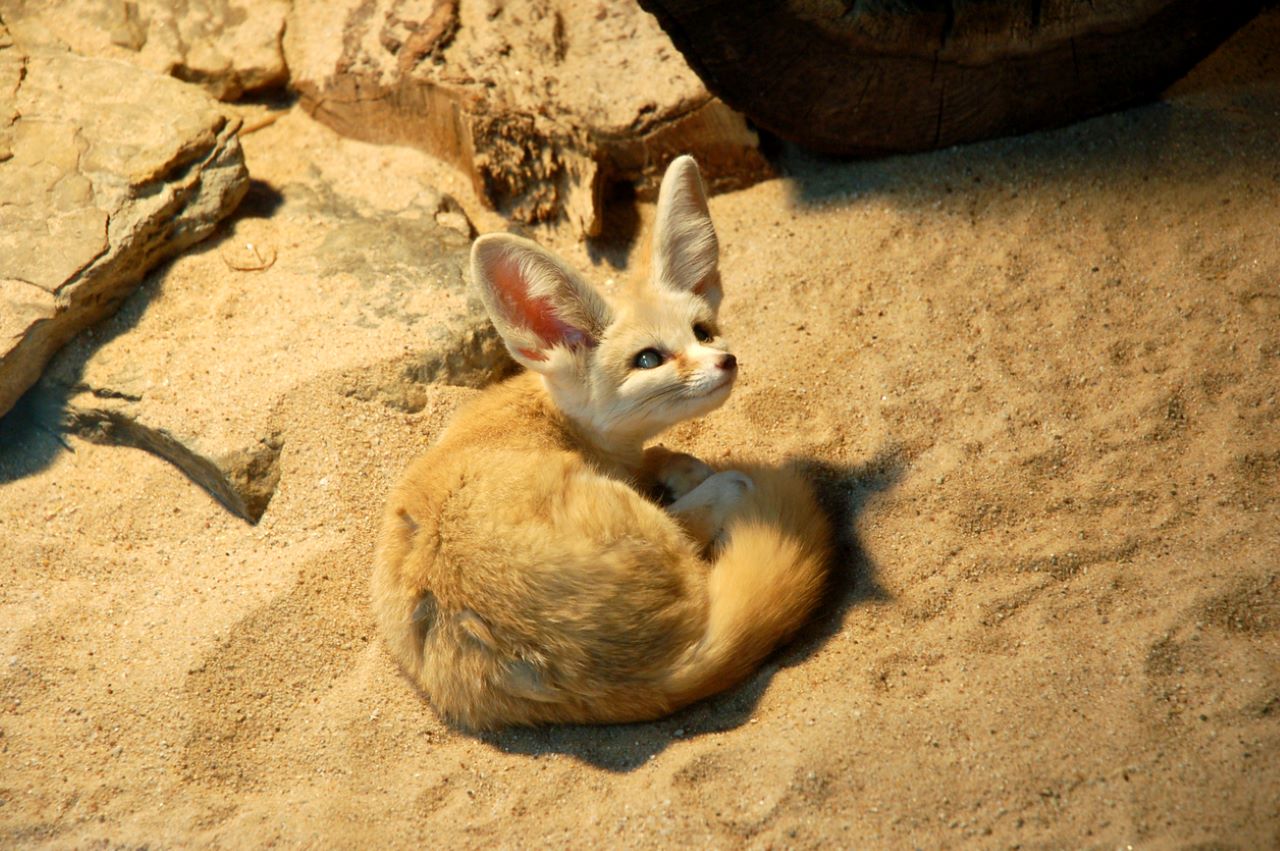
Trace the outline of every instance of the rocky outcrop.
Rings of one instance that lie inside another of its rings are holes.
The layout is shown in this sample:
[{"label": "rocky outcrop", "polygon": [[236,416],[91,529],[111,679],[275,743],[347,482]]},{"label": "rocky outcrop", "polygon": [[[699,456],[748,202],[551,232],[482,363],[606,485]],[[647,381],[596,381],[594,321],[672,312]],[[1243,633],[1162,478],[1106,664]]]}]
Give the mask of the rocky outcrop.
[{"label": "rocky outcrop", "polygon": [[[150,279],[125,308],[88,339],[75,342],[51,366],[45,383],[63,399],[72,430],[88,439],[143,448],[169,460],[231,510],[251,522],[258,520],[273,496],[280,473],[280,457],[294,425],[286,411],[332,392],[406,413],[423,408],[431,384],[481,385],[505,373],[512,365],[464,278],[473,230],[457,203],[399,171],[379,177],[373,147],[339,140],[304,115],[294,115],[253,138],[256,144],[272,148],[272,132],[299,145],[326,148],[329,172],[304,168],[293,174],[275,173],[284,182],[278,191],[258,183],[240,213],[210,249],[185,254]],[[392,198],[391,182],[413,187]]]},{"label": "rocky outcrop", "polygon": [[200,91],[170,78],[154,75],[127,64],[78,56],[61,50],[19,47],[0,27],[0,415],[36,381],[49,358],[76,333],[112,314],[152,267],[208,236],[242,198],[249,183],[237,137],[238,123]]},{"label": "rocky outcrop", "polygon": [[283,0],[59,0],[0,0],[0,18],[6,21],[11,31],[23,44],[65,47],[81,54],[130,62],[151,71],[199,84],[217,98],[231,101],[249,92],[283,86],[288,76],[281,45],[289,2]]},{"label": "rocky outcrop", "polygon": [[412,145],[450,163],[468,176],[479,198],[513,220],[530,224],[564,217],[584,236],[600,232],[604,191],[613,183],[635,184],[642,198],[652,194],[667,162],[682,152],[696,155],[713,190],[744,186],[773,173],[744,117],[710,94],[651,16],[631,0],[476,0],[109,0],[65,0],[55,3],[0,0],[0,16],[23,44],[65,48],[83,55],[116,59],[200,85],[217,98],[231,101],[262,90],[291,87],[311,113],[343,134],[363,141]]},{"label": "rocky outcrop", "polygon": [[341,133],[361,140],[413,145],[445,160],[469,175],[480,198],[509,217],[526,224],[566,216],[581,234],[598,233],[602,191],[611,182],[636,183],[642,196],[655,191],[664,166],[678,153],[694,153],[713,189],[745,185],[771,173],[754,133],[741,116],[710,95],[651,17],[630,0],[583,3],[566,0],[493,0],[463,4],[453,0],[294,0],[284,42],[292,83],[309,111]]}]

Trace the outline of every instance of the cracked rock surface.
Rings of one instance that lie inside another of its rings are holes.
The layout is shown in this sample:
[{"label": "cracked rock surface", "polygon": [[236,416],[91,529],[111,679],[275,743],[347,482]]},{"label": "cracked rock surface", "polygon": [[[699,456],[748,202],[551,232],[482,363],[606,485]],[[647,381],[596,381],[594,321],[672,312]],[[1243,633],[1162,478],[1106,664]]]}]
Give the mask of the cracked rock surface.
[{"label": "cracked rock surface", "polygon": [[241,125],[199,90],[126,64],[15,44],[0,24],[0,415],[7,411],[38,378],[49,358],[76,333],[111,314],[139,283],[148,269],[208,236],[241,199],[249,183],[236,133]]},{"label": "cracked rock surface", "polygon": [[281,43],[289,3],[285,0],[137,0],[105,2],[101,0],[0,0],[0,19],[7,21],[11,30],[24,43],[64,47],[81,54],[126,61],[150,71],[198,84],[220,100],[234,100],[246,93],[282,86],[288,78]]},{"label": "cracked rock surface", "polygon": [[[341,139],[296,110],[251,138],[251,164],[274,181],[256,183],[238,215],[206,248],[186,254],[152,276],[118,314],[55,361],[46,384],[63,399],[73,430],[90,439],[139,447],[168,459],[237,515],[256,523],[272,498],[279,476],[279,457],[289,442],[291,419],[280,411],[283,399],[315,385],[338,386],[342,394],[407,413],[422,409],[430,382],[476,386],[504,372],[510,364],[477,299],[468,293],[464,276],[473,231],[465,214],[451,198],[410,177],[422,171],[412,151],[382,151],[370,145]],[[314,146],[329,152],[321,165],[303,168],[289,152]]]}]

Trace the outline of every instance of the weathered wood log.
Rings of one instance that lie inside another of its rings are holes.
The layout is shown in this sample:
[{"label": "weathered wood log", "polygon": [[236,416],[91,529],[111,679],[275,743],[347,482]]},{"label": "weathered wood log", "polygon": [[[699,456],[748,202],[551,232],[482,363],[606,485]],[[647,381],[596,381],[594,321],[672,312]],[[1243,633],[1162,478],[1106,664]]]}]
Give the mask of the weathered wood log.
[{"label": "weathered wood log", "polygon": [[611,182],[636,182],[641,195],[655,190],[665,164],[682,152],[696,155],[713,189],[745,185],[772,174],[745,119],[709,93],[653,19],[629,0],[493,0],[465,3],[454,0],[295,0],[286,31],[285,48],[293,86],[311,113],[343,134],[367,141],[409,144],[439,156],[469,175],[480,198],[516,221],[535,222],[566,216],[584,235],[598,232],[602,189]]},{"label": "weathered wood log", "polygon": [[827,153],[869,155],[920,150],[1060,125],[1151,97],[1185,72],[1260,9],[1260,0],[792,0],[784,3],[744,0],[642,0],[712,91],[760,125],[789,140]]}]

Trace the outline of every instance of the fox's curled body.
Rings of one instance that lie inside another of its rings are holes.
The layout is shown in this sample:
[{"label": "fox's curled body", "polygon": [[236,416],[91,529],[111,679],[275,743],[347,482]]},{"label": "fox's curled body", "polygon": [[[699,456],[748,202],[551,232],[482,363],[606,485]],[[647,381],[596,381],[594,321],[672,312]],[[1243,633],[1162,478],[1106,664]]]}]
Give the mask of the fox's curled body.
[{"label": "fox's curled body", "polygon": [[[806,481],[785,470],[740,465],[718,474],[691,457],[643,447],[644,441],[678,420],[708,412],[726,399],[737,368],[714,327],[720,296],[716,241],[695,165],[681,157],[664,178],[655,233],[653,281],[627,298],[608,303],[559,260],[531,243],[508,236],[483,237],[473,250],[473,274],[507,347],[530,371],[484,392],[460,413],[433,448],[411,466],[389,499],[373,577],[374,610],[396,659],[447,719],[473,729],[551,722],[621,722],[654,718],[735,684],[802,623],[818,601],[831,533]],[[660,491],[675,500],[664,508],[653,495]]]}]

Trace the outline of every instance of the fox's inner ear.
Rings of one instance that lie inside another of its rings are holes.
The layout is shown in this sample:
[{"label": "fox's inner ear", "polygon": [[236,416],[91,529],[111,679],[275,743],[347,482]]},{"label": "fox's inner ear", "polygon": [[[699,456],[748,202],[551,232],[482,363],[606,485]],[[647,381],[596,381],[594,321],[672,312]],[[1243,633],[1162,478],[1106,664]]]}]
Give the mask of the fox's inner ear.
[{"label": "fox's inner ear", "polygon": [[656,285],[678,291],[692,292],[706,300],[714,311],[718,308],[722,295],[718,263],[719,255],[718,242],[710,215],[706,196],[698,168],[692,157],[685,155],[674,160],[665,173],[659,193],[653,245],[653,268]]},{"label": "fox's inner ear", "polygon": [[547,360],[552,349],[562,347],[573,350],[595,346],[610,320],[608,307],[596,291],[582,280],[560,259],[531,241],[506,234],[490,234],[478,238],[472,247],[472,273],[491,319],[514,357],[533,370]]}]

